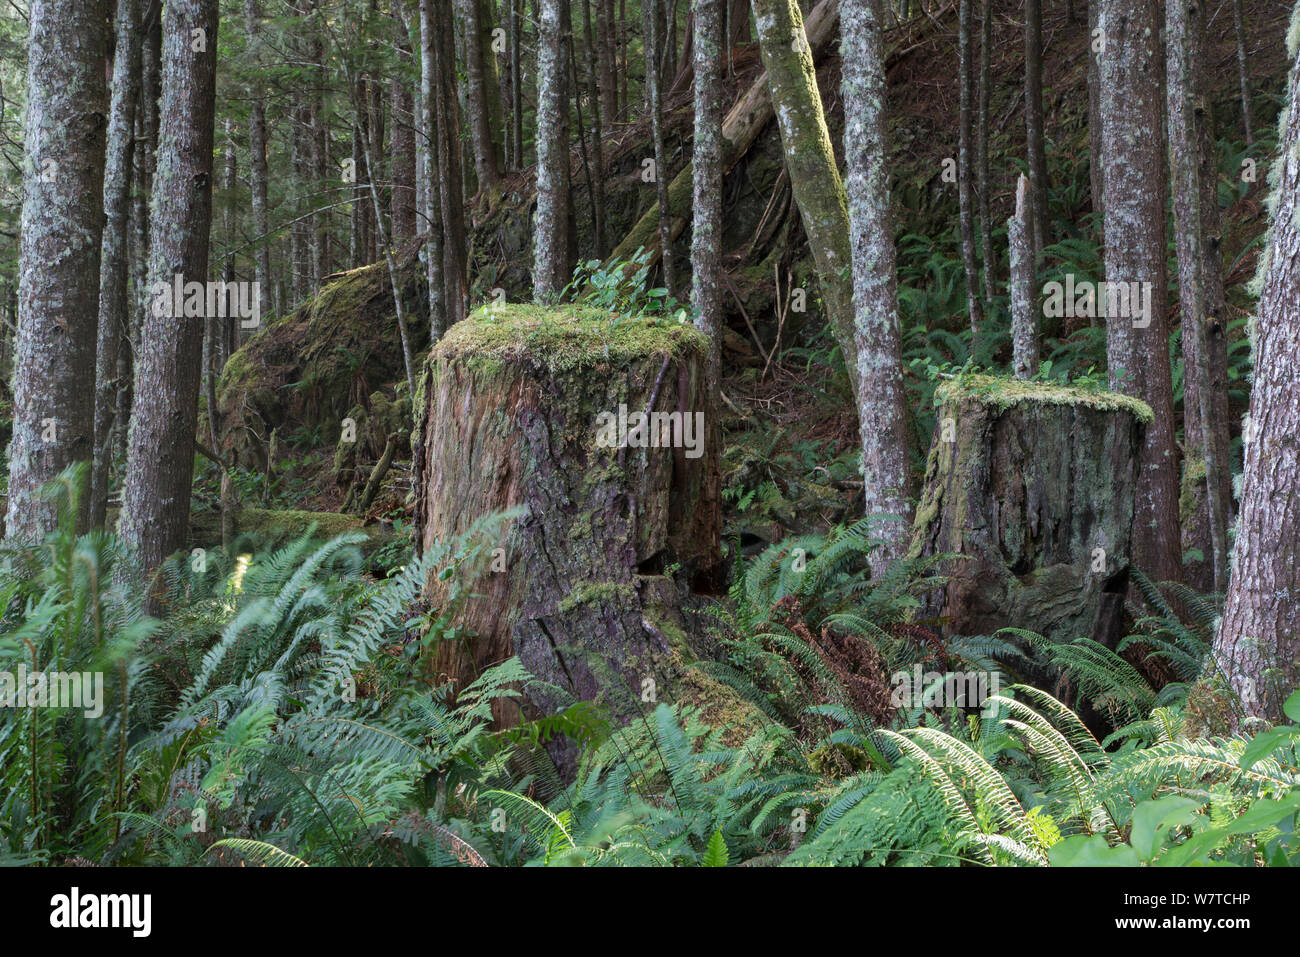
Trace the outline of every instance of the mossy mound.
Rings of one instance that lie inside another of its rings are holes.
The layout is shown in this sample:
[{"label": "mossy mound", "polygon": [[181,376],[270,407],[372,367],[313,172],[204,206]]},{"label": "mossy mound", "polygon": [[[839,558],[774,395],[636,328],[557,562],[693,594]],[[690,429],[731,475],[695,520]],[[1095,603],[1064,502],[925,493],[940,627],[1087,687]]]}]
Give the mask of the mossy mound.
[{"label": "mossy mound", "polygon": [[[355,405],[367,406],[374,391],[404,379],[403,355],[387,264],[379,263],[331,276],[321,290],[285,317],[273,320],[227,360],[217,396],[223,450],[245,466],[263,467],[266,442],[272,429],[278,429],[281,444],[314,446],[338,441],[342,420]],[[427,286],[414,246],[398,258],[398,273],[412,347],[419,349],[428,338]]]},{"label": "mossy mound", "polygon": [[579,305],[545,306],[530,304],[491,304],[474,311],[466,320],[453,326],[434,349],[430,359],[465,357],[475,362],[502,363],[529,360],[554,372],[567,372],[605,364],[622,367],[651,355],[667,355],[677,360],[688,355],[707,356],[707,339],[689,324],[652,317],[626,317],[597,308]]},{"label": "mossy mound", "polygon": [[1121,393],[1053,382],[986,375],[965,375],[945,382],[936,391],[936,404],[967,398],[975,399],[985,405],[1004,410],[1021,403],[1078,406],[1106,411],[1127,411],[1143,424],[1151,423],[1154,417],[1150,406],[1141,400]]}]

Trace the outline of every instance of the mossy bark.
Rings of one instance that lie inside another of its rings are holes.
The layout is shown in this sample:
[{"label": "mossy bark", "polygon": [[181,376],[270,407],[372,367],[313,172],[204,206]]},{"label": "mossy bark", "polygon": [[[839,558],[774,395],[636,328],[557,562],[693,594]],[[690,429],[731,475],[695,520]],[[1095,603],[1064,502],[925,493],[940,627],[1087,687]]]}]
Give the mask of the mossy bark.
[{"label": "mossy bark", "polygon": [[[718,559],[719,509],[706,495],[706,478],[719,451],[708,427],[696,433],[705,442],[698,458],[679,447],[642,448],[600,444],[598,416],[627,407],[629,415],[649,409],[709,419],[705,339],[687,325],[652,327],[628,318],[624,328],[608,328],[609,317],[583,309],[507,307],[492,315],[481,311],[453,329],[430,354],[422,389],[415,469],[417,549],[461,535],[484,515],[521,506],[496,555],[475,581],[458,583],[472,593],[458,618],[474,637],[463,643],[441,645],[434,670],[464,684],[492,664],[516,654],[536,677],[582,700],[601,695],[616,714],[631,710],[651,678],[661,690],[673,684],[662,607],[675,605],[675,586],[663,573],[678,564],[686,576],[711,569]],[[532,690],[524,706],[530,713],[555,708],[564,694]],[[449,583],[432,580],[427,595],[436,605],[446,597]],[[508,724],[518,716],[503,710],[495,716]],[[606,322],[604,342],[596,321]]]},{"label": "mossy bark", "polygon": [[1018,388],[990,378],[973,389],[959,383],[945,387],[914,530],[911,556],[954,554],[941,570],[950,577],[944,589],[931,596],[926,610],[954,634],[988,634],[1011,625],[1061,640],[1083,635],[1115,647],[1128,579],[1138,456],[1149,411],[1108,393],[1092,394],[1075,390]]}]

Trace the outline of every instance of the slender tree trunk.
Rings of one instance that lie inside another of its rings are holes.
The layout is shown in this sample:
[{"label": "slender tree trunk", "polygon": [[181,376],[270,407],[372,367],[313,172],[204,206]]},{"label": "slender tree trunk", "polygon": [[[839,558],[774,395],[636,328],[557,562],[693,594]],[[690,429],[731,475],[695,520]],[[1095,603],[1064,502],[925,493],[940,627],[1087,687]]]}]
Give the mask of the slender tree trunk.
[{"label": "slender tree trunk", "polygon": [[513,128],[512,138],[515,150],[513,165],[515,169],[521,169],[526,165],[523,135],[523,84],[521,48],[521,5],[524,0],[510,0],[510,58],[512,82],[511,87],[511,120]]},{"label": "slender tree trunk", "polygon": [[540,12],[538,47],[537,174],[538,201],[536,219],[533,280],[535,300],[540,303],[555,302],[568,280],[569,153],[567,143],[567,104],[562,11],[563,0],[539,0]]},{"label": "slender tree trunk", "polygon": [[[150,289],[166,288],[179,275],[184,282],[206,280],[211,220],[218,0],[170,0],[165,10],[162,97],[157,171],[151,226]],[[137,396],[131,426],[121,528],[122,538],[137,550],[140,569],[150,572],[185,542],[189,517],[203,329],[203,323],[154,313],[168,311],[155,309],[147,313],[141,333],[136,374]]]},{"label": "slender tree trunk", "polygon": [[130,188],[136,103],[139,98],[140,64],[140,0],[118,0],[116,18],[116,45],[113,67],[112,91],[104,175],[104,230],[102,235],[99,298],[99,324],[97,341],[94,410],[94,441],[89,500],[89,526],[95,528],[103,527],[106,514],[117,387],[118,349],[129,329],[128,309]]},{"label": "slender tree trunk", "polygon": [[443,275],[443,221],[441,211],[441,177],[437,161],[438,122],[435,116],[439,94],[435,37],[434,0],[419,0],[419,23],[421,50],[421,114],[418,147],[423,157],[422,165],[425,172],[422,206],[428,238],[425,251],[426,278],[430,308],[430,338],[435,343],[444,334],[448,326]]},{"label": "slender tree trunk", "polygon": [[[595,257],[603,259],[607,246],[605,234],[605,167],[603,145],[603,134],[604,128],[601,115],[603,111],[597,77],[596,45],[592,27],[591,0],[581,0],[584,22],[585,61],[589,101],[592,105],[592,147],[591,164],[594,168],[594,181],[592,191]],[[604,0],[594,0],[599,6]]]},{"label": "slender tree trunk", "polygon": [[1223,474],[1213,412],[1207,331],[1212,314],[1221,318],[1222,308],[1209,305],[1204,269],[1208,256],[1201,208],[1204,195],[1200,181],[1200,139],[1203,131],[1196,107],[1200,95],[1197,86],[1200,12],[1198,0],[1166,0],[1167,109],[1176,248],[1178,264],[1184,362],[1184,488],[1201,481],[1206,485],[1201,497],[1206,503],[1207,540],[1185,540],[1184,548],[1199,547],[1211,565],[1211,585],[1218,593],[1226,589],[1228,568],[1227,537],[1228,518],[1224,512],[1220,484]]},{"label": "slender tree trunk", "polygon": [[1026,56],[1025,79],[1027,154],[1031,192],[1031,211],[1034,260],[1036,264],[1044,247],[1051,241],[1048,202],[1048,178],[1044,140],[1043,117],[1042,76],[1041,0],[1026,0],[1025,45]]},{"label": "slender tree trunk", "polygon": [[500,177],[489,110],[488,93],[481,36],[482,26],[479,0],[457,0],[458,14],[464,29],[469,121],[471,144],[474,157],[475,172],[480,190],[489,191],[495,187]]},{"label": "slender tree trunk", "polygon": [[662,59],[660,30],[662,17],[658,4],[667,0],[643,0],[643,22],[646,59],[646,82],[651,120],[656,190],[660,213],[659,220],[660,245],[662,252],[661,261],[664,283],[670,294],[676,295],[675,269],[673,261],[670,232],[671,227],[667,199],[668,170],[664,137],[660,66]]},{"label": "slender tree trunk", "polygon": [[1283,720],[1282,703],[1300,684],[1300,568],[1300,398],[1300,356],[1295,347],[1300,334],[1300,166],[1294,158],[1300,146],[1300,59],[1291,43],[1292,64],[1289,80],[1289,99],[1279,133],[1278,154],[1287,159],[1276,166],[1272,183],[1275,205],[1268,251],[1260,266],[1263,280],[1253,347],[1253,385],[1243,442],[1245,458],[1241,502],[1232,571],[1222,623],[1214,644],[1215,657],[1247,716],[1262,716],[1275,723]]},{"label": "slender tree trunk", "polygon": [[[845,115],[848,215],[852,253],[852,302],[855,307],[856,377],[866,515],[894,516],[898,520],[882,522],[876,532],[887,544],[870,555],[873,575],[879,575],[907,550],[910,534],[909,494],[912,484],[908,467],[908,419],[902,375],[901,341],[886,141],[886,96],[881,0],[841,0],[842,87]],[[763,15],[755,4],[755,19],[763,31]]]},{"label": "slender tree trunk", "polygon": [[[325,184],[334,178],[330,160],[330,128],[324,93],[329,84],[328,67],[325,58],[325,47],[320,35],[320,3],[316,2],[312,4],[315,12],[310,50],[311,61],[315,66],[313,74],[317,89],[311,97],[311,120],[312,166],[316,184]],[[333,272],[330,222],[332,214],[325,209],[317,213],[312,241],[312,252],[314,279],[317,287],[323,285],[325,277]]]},{"label": "slender tree trunk", "polygon": [[616,53],[614,23],[614,0],[595,0],[597,8],[596,13],[597,54],[599,79],[601,124],[603,129],[611,129],[618,114],[618,93],[615,73]]},{"label": "slender tree trunk", "polygon": [[[257,237],[257,244],[254,250],[254,276],[260,291],[260,310],[264,317],[272,312],[270,299],[271,289],[270,258],[271,242],[268,197],[267,136],[264,99],[256,88],[250,91],[249,120],[250,165],[249,170],[254,231]],[[261,58],[260,19],[261,15],[258,0],[244,0],[244,24],[252,62],[258,64]]]},{"label": "slender tree trunk", "polygon": [[[41,501],[40,489],[71,463],[91,459],[94,434],[94,383],[102,224],[101,196],[104,178],[106,111],[105,66],[108,12],[101,0],[34,0],[29,7],[27,91],[19,280],[19,323],[14,374],[13,435],[10,448],[6,534],[17,540],[38,541],[56,525],[53,504]],[[75,520],[78,528],[86,527],[86,498],[83,494]]]},{"label": "slender tree trunk", "polygon": [[[413,240],[418,231],[416,209],[415,160],[415,124],[412,95],[403,73],[397,73],[391,81],[392,132],[391,137],[392,165],[392,182],[390,200],[393,246],[401,247]],[[395,42],[401,56],[405,59],[412,55],[407,32],[401,21],[395,16]]]},{"label": "slender tree trunk", "polygon": [[1237,62],[1243,125],[1246,145],[1251,147],[1254,141],[1250,102],[1250,86],[1247,65],[1246,30],[1241,0],[1232,0]]},{"label": "slender tree trunk", "polygon": [[434,33],[438,85],[436,116],[438,136],[439,189],[443,230],[443,270],[444,304],[448,325],[464,319],[468,290],[464,212],[464,184],[460,145],[461,140],[453,37],[454,33],[451,0],[435,0],[433,9],[435,26]]},{"label": "slender tree trunk", "polygon": [[836,164],[802,16],[795,0],[752,0],[754,20],[758,29],[760,48],[784,149],[786,166],[822,287],[829,322],[844,356],[845,366],[855,390],[860,380],[854,327],[853,284],[847,275],[850,264],[849,225],[845,193]]},{"label": "slender tree trunk", "polygon": [[694,0],[694,135],[693,139],[692,298],[696,325],[709,339],[710,349],[707,367],[712,406],[717,409],[720,384],[720,344],[723,325],[721,268],[723,157],[722,131],[725,89],[721,77],[722,17],[724,0]]},{"label": "slender tree trunk", "polygon": [[1097,49],[1100,39],[1097,33],[1100,21],[1101,0],[1088,0],[1088,10],[1090,43],[1087,76],[1089,107],[1088,129],[1089,133],[1090,181],[1090,196],[1098,227],[1102,228],[1102,216],[1104,212],[1104,160],[1102,150],[1102,124],[1100,108],[1101,99],[1100,76],[1100,64],[1104,51]]},{"label": "slender tree trunk", "polygon": [[973,78],[971,52],[971,0],[959,0],[958,56],[959,70],[959,139],[958,162],[959,222],[969,319],[972,335],[972,353],[978,347],[983,319],[979,286],[979,268],[975,247],[972,199],[973,170],[972,123]]},{"label": "slender tree trunk", "polygon": [[997,281],[997,260],[992,243],[990,152],[989,145],[991,76],[992,19],[991,0],[981,0],[981,33],[978,90],[978,111],[976,137],[976,163],[977,179],[976,190],[978,195],[981,250],[984,262],[983,275],[985,310],[993,315]]},{"label": "slender tree trunk", "polygon": [[1029,237],[1030,229],[1028,202],[1029,183],[1025,174],[1020,175],[1017,186],[1015,215],[1008,220],[1008,238],[1010,258],[1010,274],[1011,324],[1013,347],[1013,372],[1017,379],[1033,379],[1039,371],[1038,316],[1037,304],[1033,289],[1034,271]]},{"label": "slender tree trunk", "polygon": [[[1109,289],[1117,289],[1107,304],[1107,352],[1111,389],[1141,398],[1151,406],[1155,419],[1146,431],[1134,516],[1134,564],[1159,581],[1181,578],[1178,491],[1166,305],[1165,164],[1162,135],[1163,123],[1162,59],[1158,51],[1159,25],[1153,0],[1101,0],[1100,25],[1106,40],[1100,67],[1103,152],[1105,156],[1105,274]],[[1130,294],[1128,310],[1117,291],[1121,282]]]}]

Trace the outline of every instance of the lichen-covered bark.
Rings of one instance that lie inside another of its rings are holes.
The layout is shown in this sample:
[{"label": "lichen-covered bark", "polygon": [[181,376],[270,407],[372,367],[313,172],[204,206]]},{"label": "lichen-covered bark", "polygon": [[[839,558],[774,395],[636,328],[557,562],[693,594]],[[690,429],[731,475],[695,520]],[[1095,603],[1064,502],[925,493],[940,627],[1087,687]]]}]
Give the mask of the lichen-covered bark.
[{"label": "lichen-covered bark", "polygon": [[433,145],[437,127],[436,113],[437,85],[434,31],[433,0],[419,0],[418,12],[421,55],[420,135],[417,144],[424,173],[420,198],[428,236],[424,257],[430,318],[430,340],[435,343],[446,330],[448,324],[443,281],[443,229],[440,193],[440,174],[436,160],[436,151]]},{"label": "lichen-covered bark", "polygon": [[[558,310],[543,315],[530,306],[500,310],[493,328],[476,315],[454,329],[431,353],[426,374],[418,433],[417,539],[422,549],[464,533],[481,516],[520,505],[525,512],[509,526],[495,570],[490,563],[457,585],[473,592],[461,619],[475,636],[464,644],[441,646],[434,669],[464,684],[488,665],[516,653],[535,676],[585,700],[602,692],[615,713],[626,714],[648,677],[667,687],[660,667],[669,649],[651,608],[673,598],[664,570],[679,561],[687,574],[716,560],[720,522],[717,507],[705,508],[705,478],[718,446],[707,441],[699,458],[687,458],[683,448],[604,448],[597,443],[597,415],[620,409],[708,413],[704,338],[688,327],[644,331],[640,346],[625,337],[634,331],[613,330],[606,348],[594,328],[606,319],[592,311]],[[529,707],[546,711],[560,702],[544,689],[529,690]],[[428,593],[436,604],[447,594],[447,583],[430,581]]]},{"label": "lichen-covered bark", "polygon": [[990,127],[992,20],[991,0],[981,0],[981,31],[976,129],[976,187],[979,210],[981,248],[984,260],[983,282],[986,308],[993,313],[997,282],[996,274],[997,258],[993,253],[992,234],[992,221],[990,209],[991,189],[989,137]]},{"label": "lichen-covered bark", "polygon": [[[148,283],[170,282],[177,273],[186,281],[206,281],[212,204],[213,157],[218,0],[171,0],[164,15],[162,98]],[[136,549],[141,570],[152,570],[184,543],[188,523],[194,456],[203,322],[155,315],[151,308],[144,316],[136,365],[136,396],[131,425],[121,524],[121,537]],[[203,49],[195,50],[195,31],[202,31]]]},{"label": "lichen-covered bark", "polygon": [[1221,323],[1222,300],[1212,305],[1205,273],[1210,253],[1202,212],[1203,198],[1217,205],[1217,196],[1202,190],[1200,156],[1205,128],[1197,108],[1201,13],[1198,0],[1166,0],[1167,108],[1170,160],[1184,360],[1184,495],[1192,483],[1187,474],[1199,460],[1206,492],[1202,497],[1206,514],[1202,537],[1194,540],[1184,534],[1183,549],[1199,548],[1211,570],[1209,585],[1220,593],[1227,586],[1227,520],[1222,486],[1224,476],[1216,427],[1228,427],[1215,421],[1207,331],[1210,322]]},{"label": "lichen-covered bark", "polygon": [[1030,234],[1032,226],[1029,220],[1028,196],[1029,186],[1028,178],[1021,173],[1017,188],[1015,214],[1007,222],[1010,259],[1010,276],[1011,324],[1013,347],[1013,372],[1016,378],[1033,379],[1039,370],[1038,314],[1033,288],[1034,270]]},{"label": "lichen-covered bark", "polygon": [[[34,0],[29,15],[27,93],[19,271],[18,330],[13,378],[14,405],[6,525],[6,535],[21,540],[36,541],[55,524],[52,504],[40,502],[39,489],[71,463],[91,458],[94,429],[93,402],[102,222],[100,203],[104,171],[106,115],[105,68],[107,9],[102,0]],[[84,510],[77,524],[85,526]]]},{"label": "lichen-covered bark", "polygon": [[1143,418],[1150,410],[1126,408],[1123,398],[1054,388],[1039,398],[1027,382],[1024,398],[1017,397],[1015,380],[977,380],[970,385],[954,384],[943,388],[935,441],[930,452],[911,550],[912,555],[951,553],[962,556],[945,565],[949,583],[927,603],[927,614],[943,616],[952,634],[989,634],[1011,625],[1066,640],[1085,635],[1113,647],[1120,636],[1121,613],[1128,580],[1130,532]]},{"label": "lichen-covered bark", "polygon": [[139,0],[118,0],[110,114],[107,140],[103,197],[105,219],[101,247],[98,332],[97,336],[94,411],[94,438],[89,501],[89,526],[95,528],[103,527],[108,493],[109,468],[112,456],[111,440],[116,406],[118,348],[128,331],[128,234],[135,108],[139,93],[140,44],[139,29]]},{"label": "lichen-covered bark", "polygon": [[567,223],[569,211],[569,175],[567,133],[566,67],[561,26],[561,6],[566,0],[540,0],[538,48],[537,171],[537,203],[533,279],[534,299],[541,304],[555,301],[567,281]]},{"label": "lichen-covered bark", "polygon": [[1107,355],[1111,388],[1144,399],[1156,415],[1144,438],[1134,523],[1134,563],[1157,581],[1181,578],[1181,553],[1178,517],[1178,472],[1175,446],[1166,303],[1165,163],[1162,137],[1151,133],[1163,129],[1162,58],[1159,53],[1160,26],[1152,0],[1101,0],[1098,22],[1106,43],[1100,62],[1102,148],[1105,158],[1105,279],[1111,283],[1151,283],[1150,314],[1136,327],[1133,315],[1107,317]]},{"label": "lichen-covered bark", "polygon": [[1278,158],[1272,174],[1274,215],[1267,253],[1259,265],[1263,283],[1254,332],[1254,376],[1244,444],[1244,478],[1231,577],[1222,624],[1214,645],[1216,659],[1247,714],[1282,720],[1282,703],[1300,682],[1300,556],[1300,391],[1295,387],[1300,378],[1300,223],[1300,62],[1295,43],[1300,9],[1297,5],[1288,37],[1288,51],[1293,60],[1289,81],[1290,96],[1279,131]]},{"label": "lichen-covered bark", "polygon": [[973,182],[972,119],[973,81],[971,55],[971,0],[960,0],[958,39],[959,57],[959,139],[958,162],[959,224],[969,318],[972,334],[972,351],[977,347],[983,318],[983,312],[979,292],[979,273],[975,247],[972,195]]},{"label": "lichen-covered bark", "polygon": [[722,321],[721,261],[723,160],[722,127],[725,88],[722,81],[723,0],[694,0],[694,100],[695,108],[693,145],[692,300],[698,327],[710,342],[708,369],[710,389],[716,389],[720,381],[720,340]]},{"label": "lichen-covered bark", "polygon": [[849,278],[850,256],[847,202],[834,155],[816,77],[815,68],[800,9],[795,0],[752,0],[751,4],[774,109],[782,138],[791,185],[818,272],[829,323],[844,355],[846,367],[856,387],[858,376],[854,323],[852,282]]},{"label": "lichen-covered bark", "polygon": [[887,163],[885,103],[886,92],[880,0],[841,0],[842,90],[844,104],[848,215],[851,248],[853,331],[866,515],[897,516],[897,521],[882,522],[877,532],[887,544],[872,555],[873,571],[879,573],[906,550],[909,533],[908,417],[903,383],[896,271]]}]

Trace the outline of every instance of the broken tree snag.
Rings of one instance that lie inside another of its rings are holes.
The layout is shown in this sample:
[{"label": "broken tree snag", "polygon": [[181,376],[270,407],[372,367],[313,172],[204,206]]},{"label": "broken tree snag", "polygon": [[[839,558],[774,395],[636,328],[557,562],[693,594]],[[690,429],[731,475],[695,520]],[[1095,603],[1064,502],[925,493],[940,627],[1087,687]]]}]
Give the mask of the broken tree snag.
[{"label": "broken tree snag", "polygon": [[[424,549],[462,534],[482,516],[519,507],[493,560],[460,588],[471,594],[461,616],[472,638],[438,646],[434,671],[464,686],[488,666],[516,654],[535,677],[564,691],[526,691],[529,713],[554,709],[569,695],[586,701],[600,694],[618,715],[640,700],[646,679],[655,679],[659,701],[669,696],[671,661],[682,632],[675,620],[676,589],[664,571],[677,564],[686,576],[710,573],[719,562],[720,518],[717,501],[705,495],[705,482],[720,450],[710,442],[705,337],[686,324],[617,317],[587,307],[487,306],[453,327],[430,353],[422,385],[416,471],[417,547]],[[436,606],[447,595],[451,583],[430,580],[427,594]],[[512,722],[519,716],[502,712],[497,720]],[[654,415],[648,426],[640,418],[647,409]]]},{"label": "broken tree snag", "polygon": [[968,375],[945,383],[937,392],[938,420],[914,527],[910,556],[956,554],[957,558],[941,563],[947,586],[932,595],[925,612],[942,620],[949,634],[988,635],[1005,626],[1024,628],[1057,640],[1088,637],[1115,648],[1129,575],[1130,538],[1139,451],[1151,410],[1139,400],[1119,394],[1039,382]]}]

